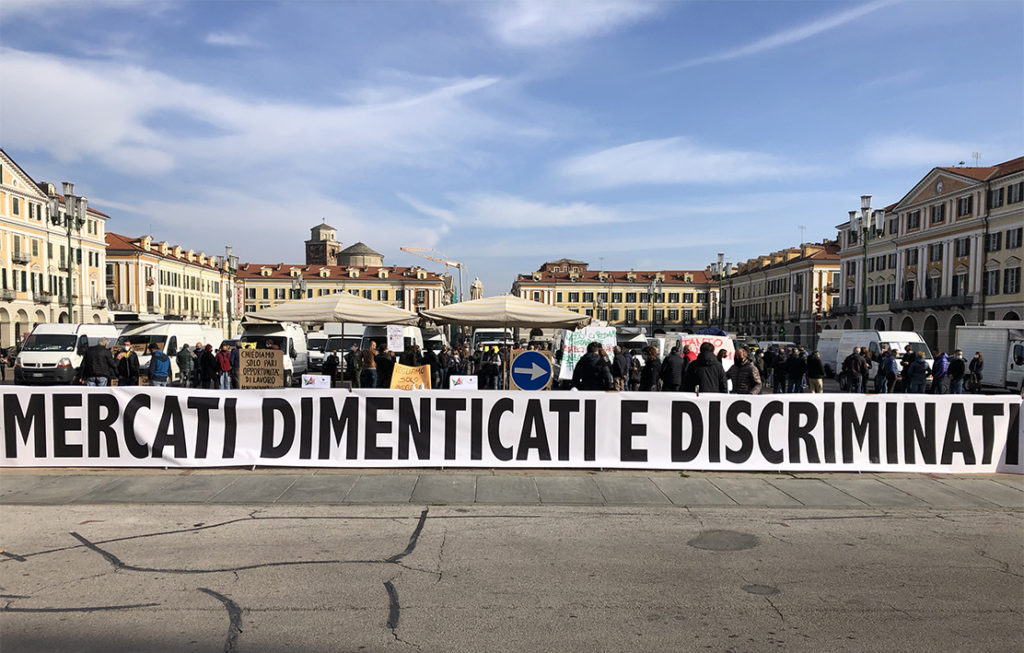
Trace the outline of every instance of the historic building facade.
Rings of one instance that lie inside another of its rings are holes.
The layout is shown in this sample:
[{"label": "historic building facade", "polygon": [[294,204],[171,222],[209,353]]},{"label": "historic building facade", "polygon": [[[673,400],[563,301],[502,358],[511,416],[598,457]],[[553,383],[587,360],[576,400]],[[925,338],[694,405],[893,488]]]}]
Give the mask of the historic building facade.
[{"label": "historic building facade", "polygon": [[570,259],[545,262],[536,272],[518,275],[512,287],[512,295],[557,306],[594,317],[611,325],[643,328],[649,335],[657,330],[672,331],[686,331],[704,327],[714,323],[718,313],[718,289],[708,270],[609,271],[589,269],[589,263]]},{"label": "historic building facade", "polygon": [[235,333],[241,316],[231,305],[235,274],[227,257],[215,256],[156,240],[151,235],[135,238],[108,232],[106,239],[107,244],[106,291],[111,312],[116,316],[120,314],[154,318],[169,316],[218,328]]},{"label": "historic building facade", "polygon": [[108,322],[104,289],[105,237],[107,215],[88,206],[84,197],[68,211],[67,198],[58,192],[52,183],[36,182],[0,148],[0,347],[9,347],[15,344],[37,324],[49,322]]},{"label": "historic building facade", "polygon": [[806,347],[815,347],[816,335],[823,326],[835,296],[835,284],[839,271],[839,245],[834,241],[827,240],[821,243],[810,243],[754,258],[725,270],[721,280],[721,290],[725,329],[767,340],[791,341]]},{"label": "historic building facade", "polygon": [[1023,317],[1024,295],[1021,288],[1022,232],[1024,225],[1024,156],[990,167],[936,167],[897,202],[880,210],[870,209],[870,196],[863,196],[861,212],[851,211],[848,221],[838,225],[840,242],[840,296],[832,311],[836,328],[866,328],[919,331],[931,347],[947,351],[955,346],[955,326]]}]

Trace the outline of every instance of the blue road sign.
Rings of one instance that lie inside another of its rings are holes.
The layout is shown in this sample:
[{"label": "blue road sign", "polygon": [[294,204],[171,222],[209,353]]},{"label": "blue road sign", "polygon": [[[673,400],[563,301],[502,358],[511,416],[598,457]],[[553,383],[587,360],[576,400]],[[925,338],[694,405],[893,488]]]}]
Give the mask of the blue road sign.
[{"label": "blue road sign", "polygon": [[511,378],[514,385],[520,389],[528,391],[540,390],[546,387],[552,378],[552,365],[548,357],[538,351],[524,351],[516,356],[512,361]]}]

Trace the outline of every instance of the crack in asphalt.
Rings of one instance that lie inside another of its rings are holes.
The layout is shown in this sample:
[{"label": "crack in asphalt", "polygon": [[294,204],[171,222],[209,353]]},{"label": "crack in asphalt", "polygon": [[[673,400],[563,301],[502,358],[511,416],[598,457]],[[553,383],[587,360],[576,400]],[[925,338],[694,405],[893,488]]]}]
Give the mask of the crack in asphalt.
[{"label": "crack in asphalt", "polygon": [[[28,608],[12,607],[10,603],[0,608],[0,612],[25,613],[86,613],[104,611],[128,610],[137,608],[156,607],[162,605],[159,603],[151,603],[120,605],[73,607],[63,608],[50,607],[36,608]],[[32,598],[30,597],[16,597],[19,598]]]},{"label": "crack in asphalt", "polygon": [[394,585],[393,579],[383,582],[388,598],[388,615],[386,623],[386,627],[390,630],[395,641],[419,649],[419,646],[410,642],[403,640],[398,634],[397,629],[399,625],[401,609],[397,590]]},{"label": "crack in asphalt", "polygon": [[387,559],[386,562],[392,563],[396,563],[408,555],[412,553],[416,546],[419,537],[425,524],[428,515],[429,509],[425,508],[421,513],[419,520],[404,551]]},{"label": "crack in asphalt", "polygon": [[229,625],[227,638],[223,649],[225,653],[230,653],[235,650],[237,644],[238,638],[242,631],[242,611],[239,605],[229,598],[213,590],[203,587],[199,587],[198,590],[215,598],[221,602],[227,610],[229,618]]},{"label": "crack in asphalt", "polygon": [[783,622],[785,622],[785,618],[783,614],[770,598],[766,596],[765,599],[768,603],[775,611]]},{"label": "crack in asphalt", "polygon": [[976,553],[983,558],[998,563],[1001,567],[1001,571],[1006,574],[1020,578],[1024,577],[1022,574],[1015,572],[1010,569],[1010,563],[1001,560],[989,555],[982,549],[975,549]]}]

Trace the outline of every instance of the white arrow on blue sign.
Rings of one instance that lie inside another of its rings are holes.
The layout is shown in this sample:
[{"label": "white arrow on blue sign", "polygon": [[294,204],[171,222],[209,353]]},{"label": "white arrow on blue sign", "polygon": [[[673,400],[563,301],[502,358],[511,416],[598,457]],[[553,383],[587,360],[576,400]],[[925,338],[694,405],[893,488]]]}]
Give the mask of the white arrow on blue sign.
[{"label": "white arrow on blue sign", "polygon": [[523,351],[513,358],[511,370],[511,378],[514,385],[522,390],[530,391],[544,389],[549,383],[552,376],[552,365],[550,359],[542,353],[535,351]]}]

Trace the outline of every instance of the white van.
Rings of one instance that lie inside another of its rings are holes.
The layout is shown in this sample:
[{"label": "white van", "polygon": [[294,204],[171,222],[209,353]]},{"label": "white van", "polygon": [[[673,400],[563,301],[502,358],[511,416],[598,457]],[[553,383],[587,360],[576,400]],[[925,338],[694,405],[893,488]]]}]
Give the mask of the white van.
[{"label": "white van", "polygon": [[[915,332],[907,331],[845,330],[824,330],[819,334],[817,347],[827,376],[834,376],[841,371],[843,361],[851,354],[854,347],[868,347],[871,360],[874,360],[884,346],[894,350],[898,359],[904,355],[908,344],[915,353],[923,350],[928,366],[934,365],[933,355],[921,335]],[[873,364],[869,371],[869,378],[874,378],[879,366]]]},{"label": "white van", "polygon": [[[388,344],[388,327],[385,325],[369,325],[364,328],[363,335],[360,342],[360,350],[364,350],[368,349],[371,341],[376,342],[378,351],[382,351]],[[402,349],[394,352],[396,356],[400,356],[406,347],[413,346],[419,346],[423,350],[424,342],[422,330],[418,327],[412,326],[401,326],[403,342]]]},{"label": "white van", "polygon": [[472,350],[475,351],[479,345],[499,345],[506,344],[510,346],[515,343],[514,332],[512,328],[503,328],[481,327],[475,329],[472,336]]},{"label": "white van", "polygon": [[283,360],[284,370],[284,387],[289,387],[299,383],[302,374],[307,373],[309,366],[309,358],[305,335],[301,328],[298,324],[290,322],[245,322],[242,326],[241,342],[254,343],[257,349],[265,348],[268,343],[284,352]]},{"label": "white van", "polygon": [[308,363],[309,371],[317,372],[321,371],[326,350],[330,337],[324,331],[315,331],[306,334],[306,342],[308,357]]},{"label": "white van", "polygon": [[197,343],[210,344],[217,348],[224,338],[221,329],[192,322],[165,321],[143,323],[124,329],[117,340],[117,346],[122,348],[126,341],[130,341],[139,358],[140,376],[148,375],[150,360],[149,347],[154,343],[160,343],[165,354],[170,358],[171,372],[170,379],[177,379],[179,371],[176,356],[182,346],[192,348]]},{"label": "white van", "polygon": [[14,373],[16,384],[71,384],[74,380],[86,349],[96,344],[100,338],[108,338],[112,344],[117,337],[117,327],[109,324],[85,324],[46,323],[37,325],[27,337],[15,361]]}]

